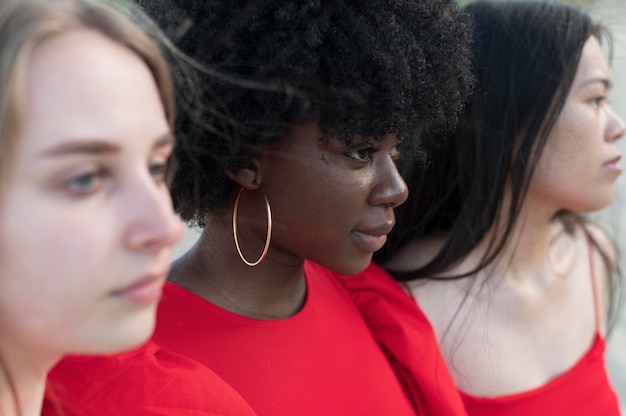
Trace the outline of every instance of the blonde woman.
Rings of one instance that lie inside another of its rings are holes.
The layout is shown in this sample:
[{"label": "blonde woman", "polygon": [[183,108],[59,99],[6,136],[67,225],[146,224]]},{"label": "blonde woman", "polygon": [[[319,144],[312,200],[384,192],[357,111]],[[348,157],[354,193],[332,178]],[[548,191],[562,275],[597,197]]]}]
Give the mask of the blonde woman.
[{"label": "blonde woman", "polygon": [[150,37],[114,9],[88,0],[1,0],[0,7],[0,125],[0,334],[0,415],[40,415],[47,371],[66,353],[106,354],[135,347],[146,340],[153,331],[156,307],[169,267],[172,248],[182,235],[182,226],[174,213],[164,178],[174,143],[171,127],[173,117],[172,84],[166,62]]}]

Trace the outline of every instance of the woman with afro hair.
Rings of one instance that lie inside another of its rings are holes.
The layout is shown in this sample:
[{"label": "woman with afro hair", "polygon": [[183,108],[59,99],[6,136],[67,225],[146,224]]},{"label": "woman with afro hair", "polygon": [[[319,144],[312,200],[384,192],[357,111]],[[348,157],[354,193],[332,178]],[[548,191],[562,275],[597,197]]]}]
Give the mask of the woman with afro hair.
[{"label": "woman with afro hair", "polygon": [[[162,348],[190,358],[208,367],[235,389],[259,416],[464,414],[461,401],[442,360],[430,325],[423,319],[423,371],[415,385],[402,385],[397,376],[393,357],[387,357],[359,310],[344,283],[348,276],[378,285],[403,299],[417,315],[420,310],[390,277],[370,264],[373,253],[382,247],[395,222],[393,209],[407,199],[407,187],[396,168],[397,158],[421,158],[421,139],[455,124],[472,85],[469,58],[470,21],[452,0],[388,1],[166,0],[142,2],[147,12],[155,18],[197,71],[197,89],[181,93],[201,96],[180,110],[172,192],[175,208],[184,220],[204,229],[196,245],[174,263],[158,312],[154,342]],[[132,405],[133,412],[143,404],[148,415],[156,409],[146,397],[159,389],[147,375],[139,387],[120,379],[102,386],[100,395],[89,389],[94,413],[112,391],[127,390],[129,403],[118,401],[120,412]],[[90,360],[62,364],[53,375],[57,382],[75,383],[69,401],[81,399],[80,379],[65,377],[77,366],[90,369]],[[210,394],[211,386],[197,385]]]}]

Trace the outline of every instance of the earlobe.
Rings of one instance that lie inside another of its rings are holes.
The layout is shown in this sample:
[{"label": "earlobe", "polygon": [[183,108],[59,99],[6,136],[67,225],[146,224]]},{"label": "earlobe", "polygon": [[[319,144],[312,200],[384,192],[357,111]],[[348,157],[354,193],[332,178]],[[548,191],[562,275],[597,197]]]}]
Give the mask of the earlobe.
[{"label": "earlobe", "polygon": [[243,188],[247,190],[255,190],[260,188],[261,182],[261,176],[258,168],[258,164],[256,160],[252,160],[246,167],[235,170],[225,170],[225,175],[233,181]]}]

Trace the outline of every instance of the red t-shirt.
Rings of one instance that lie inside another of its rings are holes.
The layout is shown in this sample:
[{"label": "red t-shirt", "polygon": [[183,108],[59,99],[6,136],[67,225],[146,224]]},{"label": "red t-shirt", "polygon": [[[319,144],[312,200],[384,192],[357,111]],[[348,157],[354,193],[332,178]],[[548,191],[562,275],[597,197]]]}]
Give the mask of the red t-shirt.
[{"label": "red t-shirt", "polygon": [[66,357],[49,373],[47,394],[44,403],[42,414],[46,416],[119,416],[123,415],[142,416],[171,416],[175,415],[196,416],[257,416],[238,393],[206,367],[184,356],[164,350],[152,341],[138,349],[127,353],[108,356],[90,357]]},{"label": "red t-shirt", "polygon": [[442,416],[466,415],[462,400],[440,352],[434,332],[428,319],[415,302],[386,271],[372,263],[365,271],[354,276],[337,276],[349,292],[372,332],[394,368],[419,414]]},{"label": "red t-shirt", "polygon": [[292,317],[276,320],[260,320],[243,317],[222,309],[178,286],[167,283],[158,312],[157,326],[154,338],[157,343],[167,349],[187,356],[206,365],[237,390],[260,416],[301,416],[416,415],[395,374],[348,294],[330,271],[312,263],[306,263],[307,299],[302,309]]}]

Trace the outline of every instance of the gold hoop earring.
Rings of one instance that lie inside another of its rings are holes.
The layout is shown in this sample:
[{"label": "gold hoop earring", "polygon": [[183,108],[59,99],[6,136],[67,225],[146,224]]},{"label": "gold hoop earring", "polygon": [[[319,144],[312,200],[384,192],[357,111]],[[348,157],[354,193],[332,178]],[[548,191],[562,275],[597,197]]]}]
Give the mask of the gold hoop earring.
[{"label": "gold hoop earring", "polygon": [[262,253],[258,260],[254,262],[248,261],[244,256],[239,245],[237,229],[237,217],[239,201],[244,188],[242,186],[236,198],[233,211],[233,220],[232,220],[235,245],[238,253],[242,261],[247,265],[253,267],[261,263],[266,256],[269,248],[272,230],[272,218],[270,204],[264,192],[262,191],[264,198],[266,207],[267,219],[267,235],[265,245]]}]

